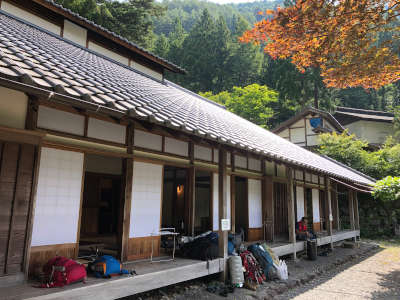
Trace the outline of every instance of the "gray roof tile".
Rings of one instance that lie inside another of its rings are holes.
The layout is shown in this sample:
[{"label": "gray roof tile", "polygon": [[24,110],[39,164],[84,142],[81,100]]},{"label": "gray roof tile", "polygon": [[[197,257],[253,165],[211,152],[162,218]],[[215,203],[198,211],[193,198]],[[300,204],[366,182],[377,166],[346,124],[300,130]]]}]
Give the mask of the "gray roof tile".
[{"label": "gray roof tile", "polygon": [[[46,88],[94,103],[114,108],[132,116],[153,122],[162,123],[166,126],[197,134],[259,153],[316,171],[362,184],[373,183],[370,179],[338,164],[293,144],[266,130],[230,112],[218,105],[170,82],[164,84],[140,74],[128,67],[123,66],[77,46],[56,36],[0,13],[0,76],[15,80],[25,81],[37,86]],[[17,67],[15,61],[5,58],[3,54],[13,55],[25,63]]]}]

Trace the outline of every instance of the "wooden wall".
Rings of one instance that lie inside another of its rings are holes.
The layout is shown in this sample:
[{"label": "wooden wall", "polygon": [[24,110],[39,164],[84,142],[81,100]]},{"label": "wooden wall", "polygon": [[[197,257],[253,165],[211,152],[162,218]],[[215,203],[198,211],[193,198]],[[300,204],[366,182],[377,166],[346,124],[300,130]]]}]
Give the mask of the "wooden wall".
[{"label": "wooden wall", "polygon": [[37,246],[31,247],[30,253],[29,268],[28,273],[30,277],[37,275],[41,272],[43,265],[50,259],[56,256],[63,256],[69,258],[75,258],[78,251],[78,243],[69,243],[67,244],[62,244],[41,246]]},{"label": "wooden wall", "polygon": [[31,145],[0,141],[0,276],[18,273],[23,270],[24,259],[26,246],[26,237],[33,179],[33,172],[36,154],[35,146]]},{"label": "wooden wall", "polygon": [[160,236],[150,236],[148,237],[144,237],[130,238],[128,244],[128,250],[127,255],[128,261],[140,259],[145,259],[150,258],[151,254],[152,244],[152,239],[153,241],[154,250],[153,255],[155,257],[160,256],[160,247],[161,241]]},{"label": "wooden wall", "polygon": [[249,228],[248,231],[247,238],[248,236],[247,241],[250,242],[259,241],[263,240],[263,229],[261,228]]}]

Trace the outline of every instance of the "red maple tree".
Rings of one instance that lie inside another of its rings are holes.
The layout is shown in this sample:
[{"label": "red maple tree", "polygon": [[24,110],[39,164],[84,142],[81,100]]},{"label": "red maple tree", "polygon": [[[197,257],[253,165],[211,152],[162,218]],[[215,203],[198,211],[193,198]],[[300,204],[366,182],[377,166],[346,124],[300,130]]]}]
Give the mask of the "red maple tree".
[{"label": "red maple tree", "polygon": [[[297,0],[294,5],[284,8],[279,8],[275,11],[269,10],[262,14],[268,15],[269,17],[255,24],[253,29],[248,31],[240,38],[242,42],[266,43],[264,50],[274,59],[291,59],[292,63],[303,73],[307,67],[316,67],[320,69],[321,75],[326,86],[342,88],[359,86],[376,89],[400,79],[400,58],[394,45],[400,34],[400,0]],[[383,38],[385,33],[389,33],[387,39]]]}]

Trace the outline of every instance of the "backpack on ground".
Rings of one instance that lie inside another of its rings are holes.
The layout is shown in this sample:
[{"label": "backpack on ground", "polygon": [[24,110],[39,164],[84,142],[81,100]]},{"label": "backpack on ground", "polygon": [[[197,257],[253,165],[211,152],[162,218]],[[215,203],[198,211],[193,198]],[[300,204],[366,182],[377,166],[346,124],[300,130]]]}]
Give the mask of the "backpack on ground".
[{"label": "backpack on ground", "polygon": [[90,270],[94,272],[95,276],[99,278],[109,278],[113,276],[121,275],[125,274],[129,274],[131,273],[127,270],[123,269],[122,266],[121,262],[116,259],[112,256],[108,255],[103,255],[95,260],[95,261],[89,264],[89,266]]},{"label": "backpack on ground", "polygon": [[81,281],[85,282],[87,275],[86,270],[84,266],[71,259],[66,258],[64,257],[58,256],[49,260],[43,267],[43,271],[47,279],[47,283],[40,285],[41,288],[61,287],[72,283]]},{"label": "backpack on ground", "polygon": [[271,276],[270,270],[273,266],[273,260],[269,253],[264,250],[259,244],[253,244],[248,247],[248,250],[252,253],[259,263],[263,270],[265,275],[268,279],[272,279]]}]

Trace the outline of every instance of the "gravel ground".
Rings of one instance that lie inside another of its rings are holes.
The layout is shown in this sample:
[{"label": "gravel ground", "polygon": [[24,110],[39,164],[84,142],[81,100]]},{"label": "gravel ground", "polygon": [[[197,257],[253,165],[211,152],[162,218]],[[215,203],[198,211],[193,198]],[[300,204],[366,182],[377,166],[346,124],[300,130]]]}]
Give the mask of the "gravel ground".
[{"label": "gravel ground", "polygon": [[361,261],[352,262],[348,262],[331,271],[324,274],[304,285],[290,290],[274,299],[293,299],[297,300],[326,299],[341,299],[346,298],[346,300],[365,299],[387,299],[400,300],[400,247],[388,247]]},{"label": "gravel ground", "polygon": [[233,299],[237,300],[264,299],[294,299],[298,300],[307,299],[340,299],[344,298],[349,299],[400,299],[400,247],[390,247],[382,248],[373,243],[361,243],[359,248],[353,249],[337,247],[332,255],[325,257],[318,256],[317,261],[311,261],[301,258],[295,262],[287,261],[289,276],[289,281],[275,281],[267,282],[260,286],[254,291],[243,288],[238,288],[232,293],[225,297],[210,293],[205,289],[211,284],[218,284],[214,277],[205,278],[200,280],[196,280],[125,298],[131,300],[160,300],[209,299]]}]

